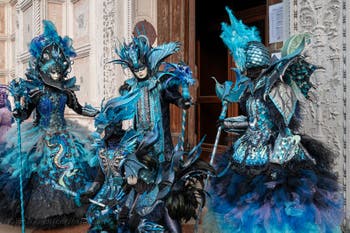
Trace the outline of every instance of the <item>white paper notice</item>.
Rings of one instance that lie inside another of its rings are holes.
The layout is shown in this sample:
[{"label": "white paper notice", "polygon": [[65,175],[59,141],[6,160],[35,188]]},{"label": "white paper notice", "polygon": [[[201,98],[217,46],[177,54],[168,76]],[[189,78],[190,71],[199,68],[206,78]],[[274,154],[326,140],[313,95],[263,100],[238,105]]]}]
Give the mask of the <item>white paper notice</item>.
[{"label": "white paper notice", "polygon": [[270,5],[269,8],[269,43],[274,43],[278,42],[283,41],[283,15],[283,3],[277,3],[279,4]]}]

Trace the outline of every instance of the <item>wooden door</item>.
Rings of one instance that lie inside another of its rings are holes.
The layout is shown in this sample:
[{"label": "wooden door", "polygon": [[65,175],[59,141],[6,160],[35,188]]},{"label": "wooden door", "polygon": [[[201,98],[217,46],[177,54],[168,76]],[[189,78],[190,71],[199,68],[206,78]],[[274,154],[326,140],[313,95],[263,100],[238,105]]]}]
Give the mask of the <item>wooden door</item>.
[{"label": "wooden door", "polygon": [[[182,49],[177,55],[172,57],[170,61],[176,62],[181,60],[189,64],[198,82],[191,91],[193,97],[196,105],[188,111],[186,137],[188,143],[187,147],[193,146],[206,134],[206,139],[203,145],[203,156],[206,157],[211,153],[217,130],[216,126],[216,122],[221,111],[221,103],[215,94],[215,83],[210,77],[215,76],[218,81],[222,82],[235,79],[234,73],[231,69],[234,65],[231,55],[223,43],[220,38],[221,28],[221,22],[228,22],[228,17],[224,6],[228,6],[234,11],[235,15],[243,20],[246,24],[257,26],[262,36],[263,42],[267,42],[267,25],[266,8],[267,4],[266,0],[226,0],[216,1],[214,5],[212,1],[190,0],[162,0],[158,2],[158,44],[173,41],[180,41],[182,44]],[[181,131],[181,111],[175,107],[171,107],[171,127],[174,143]],[[236,137],[222,133],[218,152],[222,152]],[[237,104],[231,104],[228,110],[228,116],[234,116],[239,115],[239,108]]]},{"label": "wooden door", "polygon": [[[182,44],[180,52],[173,56],[168,60],[171,62],[185,61],[191,68],[196,78],[196,69],[194,60],[195,54],[195,36],[194,32],[195,28],[195,0],[162,0],[158,2],[157,11],[158,17],[157,29],[158,39],[158,44],[174,41],[178,41]],[[195,127],[195,105],[188,110],[185,141],[186,142],[185,147],[189,148],[197,143],[197,139]],[[173,138],[173,142],[176,143],[181,131],[181,110],[175,106],[171,106],[171,130]],[[196,102],[196,87],[192,87],[190,91],[194,102]]]}]

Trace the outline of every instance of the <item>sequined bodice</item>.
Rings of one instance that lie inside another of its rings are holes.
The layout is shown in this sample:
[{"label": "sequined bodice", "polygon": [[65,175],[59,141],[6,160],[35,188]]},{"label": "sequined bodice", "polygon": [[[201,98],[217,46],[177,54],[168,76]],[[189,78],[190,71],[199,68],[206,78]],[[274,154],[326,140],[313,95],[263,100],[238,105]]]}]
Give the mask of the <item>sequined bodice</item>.
[{"label": "sequined bodice", "polygon": [[137,124],[138,128],[147,129],[145,130],[152,129],[156,122],[157,122],[161,119],[161,115],[160,94],[159,88],[156,87],[151,90],[150,89],[152,85],[150,80],[149,80],[138,83],[138,85],[137,85],[140,90],[140,97],[137,106],[138,109],[137,114]]},{"label": "sequined bodice", "polygon": [[266,105],[267,104],[258,98],[253,98],[252,96],[247,100],[246,105],[246,106],[248,113],[248,118],[249,122],[248,129],[248,133],[252,134],[256,134],[255,137],[261,142],[266,142],[270,137],[276,130],[276,128],[272,120],[271,121],[270,111]]},{"label": "sequined bodice", "polygon": [[291,159],[305,159],[304,152],[298,145],[298,136],[293,135],[288,128],[285,129],[285,133],[284,137],[279,134],[280,129],[276,126],[272,118],[277,116],[271,115],[271,111],[265,101],[252,95],[248,99],[245,106],[247,107],[249,124],[247,129],[243,136],[238,139],[234,144],[234,151],[232,158],[234,162],[251,166],[261,166],[271,162],[281,164],[287,162]]},{"label": "sequined bodice", "polygon": [[99,151],[99,157],[100,163],[102,170],[106,177],[107,178],[121,177],[119,167],[119,165],[121,161],[124,157],[121,150],[117,148],[115,149],[103,149]]},{"label": "sequined bodice", "polygon": [[64,117],[64,113],[65,107],[67,101],[67,97],[64,93],[60,92],[45,92],[40,98],[37,107],[37,111],[39,115],[39,125],[48,129],[63,129],[66,125]]},{"label": "sequined bodice", "polygon": [[[140,93],[140,97],[137,106],[137,110],[135,120],[136,120],[135,125],[137,130],[142,131],[148,131],[152,130],[158,124],[159,128],[163,129],[162,121],[161,94],[161,85],[159,85],[154,77],[148,80],[136,83],[133,88],[135,89],[139,89]],[[159,155],[162,162],[164,160],[163,156],[164,148],[164,131],[160,129],[160,137],[158,141],[154,146],[154,154]]]}]

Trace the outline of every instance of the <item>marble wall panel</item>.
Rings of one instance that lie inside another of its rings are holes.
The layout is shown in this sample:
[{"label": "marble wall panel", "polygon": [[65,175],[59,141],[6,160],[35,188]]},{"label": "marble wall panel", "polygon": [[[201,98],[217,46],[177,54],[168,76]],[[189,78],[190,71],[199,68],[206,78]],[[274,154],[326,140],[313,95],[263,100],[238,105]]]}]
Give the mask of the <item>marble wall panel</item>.
[{"label": "marble wall panel", "polygon": [[32,39],[33,37],[33,6],[31,6],[29,7],[23,11],[23,19],[22,23],[23,27],[23,50],[26,51],[28,47],[28,45]]},{"label": "marble wall panel", "polygon": [[75,44],[81,45],[85,44],[89,42],[89,1],[87,0],[80,0],[74,3],[74,23],[73,21],[74,38]]},{"label": "marble wall panel", "polygon": [[47,18],[53,22],[56,26],[57,30],[59,34],[62,34],[63,8],[63,4],[60,2],[52,2],[50,1],[49,0],[47,8],[48,7],[47,12],[48,10],[48,16]]},{"label": "marble wall panel", "polygon": [[5,5],[0,5],[0,34],[5,34],[6,30],[5,25],[6,27],[5,20]]},{"label": "marble wall panel", "polygon": [[81,57],[83,58],[78,58],[74,60],[73,68],[72,71],[71,76],[75,76],[77,79],[77,84],[80,85],[80,91],[77,91],[76,93],[80,103],[82,104],[86,102],[89,102],[88,96],[89,84],[89,77],[90,79],[89,70],[89,57]]},{"label": "marble wall panel", "polygon": [[5,41],[0,41],[0,69],[5,69],[6,67],[6,52],[5,50],[6,46],[5,42],[6,43]]}]

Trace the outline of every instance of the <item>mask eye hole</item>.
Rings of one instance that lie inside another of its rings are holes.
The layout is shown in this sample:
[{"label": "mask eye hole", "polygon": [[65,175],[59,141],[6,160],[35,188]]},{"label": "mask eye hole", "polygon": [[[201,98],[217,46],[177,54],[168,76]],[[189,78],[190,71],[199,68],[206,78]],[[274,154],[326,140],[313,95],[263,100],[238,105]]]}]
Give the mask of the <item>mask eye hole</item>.
[{"label": "mask eye hole", "polygon": [[43,56],[44,60],[49,60],[50,58],[50,57],[48,53],[44,53]]}]

